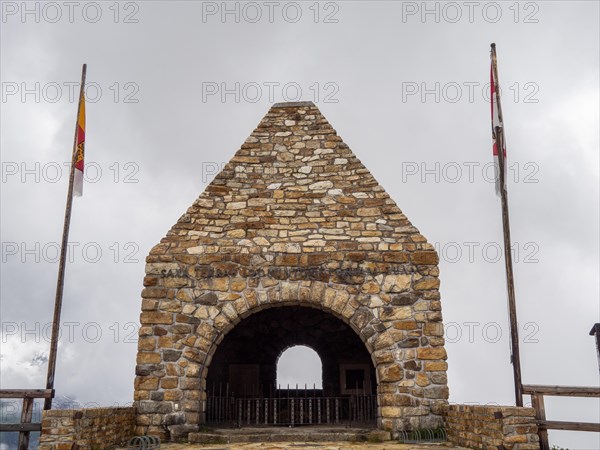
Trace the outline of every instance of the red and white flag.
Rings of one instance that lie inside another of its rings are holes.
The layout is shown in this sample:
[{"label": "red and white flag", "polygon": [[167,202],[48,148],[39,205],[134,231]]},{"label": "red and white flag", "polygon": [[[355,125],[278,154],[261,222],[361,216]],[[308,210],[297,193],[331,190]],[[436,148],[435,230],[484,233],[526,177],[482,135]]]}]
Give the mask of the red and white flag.
[{"label": "red and white flag", "polygon": [[[497,131],[502,130],[503,128],[503,124],[500,117],[499,104],[498,82],[495,76],[494,65],[494,55],[492,55],[492,60],[490,72],[490,92],[491,114],[493,145],[493,152],[495,167],[496,185],[496,194],[501,197],[501,184],[498,140]],[[504,172],[504,180],[506,180],[507,169],[506,158],[506,149],[505,140],[502,138],[502,149]],[[502,137],[504,138],[504,133],[502,133]]]}]

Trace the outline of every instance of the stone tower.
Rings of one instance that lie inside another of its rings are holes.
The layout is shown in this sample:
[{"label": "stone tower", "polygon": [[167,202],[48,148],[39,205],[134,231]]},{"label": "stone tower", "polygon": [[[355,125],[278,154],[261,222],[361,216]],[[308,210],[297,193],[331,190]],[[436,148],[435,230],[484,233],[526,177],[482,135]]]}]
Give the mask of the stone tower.
[{"label": "stone tower", "polygon": [[442,407],[447,404],[448,392],[437,260],[434,250],[334,130],[312,102],[275,104],[225,167],[147,257],[135,382],[138,434],[156,434],[173,438],[191,432],[207,421],[207,392],[210,382],[240,383],[238,370],[262,392],[274,386],[274,365],[279,354],[291,345],[307,344],[316,350],[323,361],[323,390],[340,398],[351,392],[343,378],[365,363],[361,387],[375,394],[377,426],[393,431],[442,426]]}]

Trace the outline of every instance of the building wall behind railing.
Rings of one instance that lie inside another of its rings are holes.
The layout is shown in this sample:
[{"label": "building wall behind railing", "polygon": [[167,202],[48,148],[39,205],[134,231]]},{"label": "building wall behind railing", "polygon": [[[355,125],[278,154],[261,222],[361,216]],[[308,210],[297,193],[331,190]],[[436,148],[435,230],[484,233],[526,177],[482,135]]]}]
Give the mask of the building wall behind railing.
[{"label": "building wall behind railing", "polygon": [[503,449],[510,450],[539,450],[540,446],[534,408],[521,407],[465,405],[452,404],[448,406],[445,417],[447,437],[449,441],[456,445],[474,449],[491,450]]},{"label": "building wall behind railing", "polygon": [[135,407],[116,407],[112,408],[99,408],[56,410],[43,411],[41,432],[39,450],[69,450],[76,448],[83,450],[101,450],[119,445],[127,441],[134,435],[135,419]]}]

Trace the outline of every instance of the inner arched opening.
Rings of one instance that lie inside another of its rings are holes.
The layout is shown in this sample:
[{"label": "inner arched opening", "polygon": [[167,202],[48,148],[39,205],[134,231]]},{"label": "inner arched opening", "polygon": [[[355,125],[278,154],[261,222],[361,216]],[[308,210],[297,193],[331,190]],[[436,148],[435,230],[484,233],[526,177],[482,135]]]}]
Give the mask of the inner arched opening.
[{"label": "inner arched opening", "polygon": [[292,388],[305,388],[322,389],[322,363],[318,353],[309,347],[304,345],[296,345],[284,350],[278,359],[276,369],[277,379],[276,383],[279,390],[283,387]]},{"label": "inner arched opening", "polygon": [[[223,422],[222,418],[245,423],[265,423],[289,421],[313,421],[310,423],[339,423],[347,415],[350,419],[351,407],[364,419],[375,420],[377,413],[376,396],[377,390],[375,369],[371,357],[364,344],[352,328],[334,315],[316,308],[291,306],[269,308],[253,314],[240,322],[225,336],[215,351],[206,378],[207,403],[206,422]],[[300,374],[307,368],[316,381],[305,380]],[[278,363],[286,364],[285,371],[278,367]],[[361,396],[360,412],[356,401]],[[291,358],[286,362],[288,351]]]}]

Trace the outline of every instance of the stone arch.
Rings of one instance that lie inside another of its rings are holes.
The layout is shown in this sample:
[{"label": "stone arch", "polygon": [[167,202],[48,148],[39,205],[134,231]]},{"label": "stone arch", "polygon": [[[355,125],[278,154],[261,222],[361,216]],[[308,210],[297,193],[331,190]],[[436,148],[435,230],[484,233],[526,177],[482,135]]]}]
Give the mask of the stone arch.
[{"label": "stone arch", "polygon": [[[216,350],[229,331],[244,319],[267,308],[291,306],[300,306],[318,309],[331,314],[349,326],[363,342],[372,359],[373,365],[377,367],[390,361],[390,354],[394,348],[394,330],[390,330],[390,324],[386,325],[373,314],[369,308],[360,301],[352,286],[339,285],[334,288],[329,284],[318,281],[285,281],[271,284],[274,280],[270,280],[268,289],[250,288],[244,290],[241,297],[230,302],[225,302],[214,318],[212,330],[205,321],[198,326],[196,332],[204,338],[209,336],[211,343],[203,363],[207,369]],[[200,305],[197,309],[205,309],[206,313],[201,313],[201,317],[209,317],[212,306]],[[395,316],[388,311],[398,307],[388,306],[386,315],[390,317]],[[265,301],[260,301],[261,296]]]},{"label": "stone arch", "polygon": [[[396,306],[399,299],[407,304],[406,295],[391,296],[390,292],[408,279],[403,275],[388,275],[374,278],[364,283],[361,289],[351,285],[338,285],[316,281],[285,281],[268,278],[259,280],[243,279],[239,277],[205,280],[211,290],[203,293],[198,298],[189,298],[185,306],[186,314],[175,314],[175,320],[180,323],[171,326],[170,334],[183,332],[180,340],[176,338],[173,344],[176,349],[165,348],[169,339],[164,339],[161,360],[177,363],[179,369],[170,374],[178,376],[177,382],[165,383],[160,379],[160,391],[156,382],[154,388],[158,405],[154,405],[155,409],[154,420],[164,420],[165,424],[197,426],[203,419],[203,408],[191,405],[198,401],[201,406],[206,399],[206,378],[212,357],[225,336],[243,319],[266,308],[290,306],[304,306],[318,309],[331,314],[346,323],[362,340],[372,359],[379,394],[393,392],[392,397],[381,398],[379,420],[384,427],[391,427],[393,418],[401,415],[399,407],[388,403],[402,401],[406,407],[419,407],[418,402],[408,394],[409,389],[401,389],[400,385],[407,362],[411,362],[414,369],[424,371],[420,364],[413,362],[418,359],[414,348],[412,357],[399,359],[398,345],[420,345],[417,338],[407,338],[406,328],[416,328],[413,306]],[[162,314],[170,314],[166,310],[173,307],[173,300],[163,299],[157,305]],[[446,354],[433,349],[434,355],[421,355],[428,359],[444,359]],[[182,297],[190,288],[181,288],[172,292],[175,298]],[[185,323],[196,324],[194,334],[184,335],[193,329]],[[190,412],[180,412],[182,408]],[[363,294],[364,290],[372,294]]]},{"label": "stone arch", "polygon": [[[309,310],[322,313],[322,317],[326,318],[330,317],[336,323],[343,325],[347,331],[346,337],[350,339],[355,339],[354,348],[365,355],[367,355],[369,366],[373,368],[373,373],[371,379],[377,382],[378,378],[377,366],[375,356],[348,320],[344,320],[342,316],[334,314],[332,310],[327,309],[314,302],[300,302],[287,300],[270,304],[262,305],[248,312],[252,314],[244,314],[244,318],[232,327],[225,327],[223,332],[216,338],[207,355],[203,371],[197,374],[200,378],[201,386],[208,380],[214,356],[218,352],[228,336],[235,331],[238,326],[242,326],[246,320],[263,313],[275,310],[291,308],[302,310]],[[332,351],[328,348],[332,342],[318,341],[315,339],[311,339],[309,333],[304,334],[300,337],[292,338],[288,337],[274,346],[277,347],[275,361],[288,348],[294,345],[305,345],[310,347],[316,352],[323,363],[330,360],[335,359]],[[205,326],[200,325],[197,330],[206,329]],[[379,352],[380,357],[383,352]]]},{"label": "stone arch", "polygon": [[[139,373],[136,382],[136,394],[140,394],[138,408],[149,413],[148,422],[156,421],[168,427],[186,426],[191,430],[203,421],[203,408],[196,406],[206,401],[206,378],[212,357],[227,333],[245,318],[267,308],[290,306],[304,306],[318,309],[331,314],[346,323],[361,339],[372,359],[379,397],[379,422],[383,428],[405,428],[423,423],[423,417],[433,411],[447,398],[447,389],[442,386],[430,386],[429,371],[446,371],[444,347],[432,347],[430,341],[440,334],[435,323],[423,323],[426,313],[419,312],[428,301],[423,293],[418,293],[418,286],[431,287],[420,274],[391,274],[367,277],[361,286],[301,280],[277,280],[271,277],[256,279],[233,276],[198,280],[198,288],[182,287],[153,302],[158,312],[150,313],[150,318],[141,321],[146,324],[170,322],[170,326],[153,327],[153,334],[159,334],[158,348],[152,337],[153,360],[158,366],[145,369],[158,375]],[[141,343],[138,359],[145,354],[146,345]],[[438,414],[427,420],[434,424],[439,424]],[[403,417],[403,411],[418,415]],[[151,271],[156,269],[149,263],[147,269]],[[404,372],[412,376],[407,381]],[[443,384],[445,380],[438,377],[438,382]],[[167,276],[162,282],[170,284]]]}]

